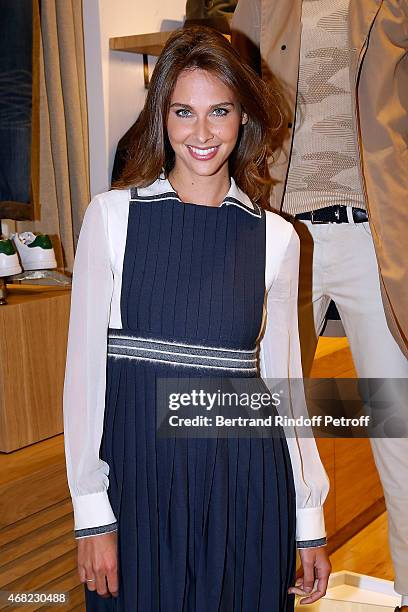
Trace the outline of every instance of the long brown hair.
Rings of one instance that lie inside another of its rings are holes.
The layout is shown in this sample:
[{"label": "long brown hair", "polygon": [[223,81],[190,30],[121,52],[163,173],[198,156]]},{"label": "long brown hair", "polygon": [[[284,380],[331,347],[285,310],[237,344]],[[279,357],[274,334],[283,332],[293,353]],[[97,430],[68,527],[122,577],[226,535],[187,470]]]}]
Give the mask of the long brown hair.
[{"label": "long brown hair", "polygon": [[245,64],[223,35],[210,28],[202,26],[190,26],[174,32],[168,40],[155,66],[143,110],[132,130],[133,142],[130,148],[126,164],[119,179],[112,184],[113,188],[127,188],[133,186],[145,187],[155,181],[163,170],[167,177],[175,162],[175,156],[168,139],[166,127],[171,98],[178,76],[185,70],[198,68],[210,72],[231,89],[248,117],[248,122],[241,127],[237,143],[229,159],[229,170],[238,185],[251,199],[265,208],[269,208],[269,194],[272,183],[268,167],[268,160],[276,147],[277,136],[282,127],[284,115],[277,95],[249,66]]}]

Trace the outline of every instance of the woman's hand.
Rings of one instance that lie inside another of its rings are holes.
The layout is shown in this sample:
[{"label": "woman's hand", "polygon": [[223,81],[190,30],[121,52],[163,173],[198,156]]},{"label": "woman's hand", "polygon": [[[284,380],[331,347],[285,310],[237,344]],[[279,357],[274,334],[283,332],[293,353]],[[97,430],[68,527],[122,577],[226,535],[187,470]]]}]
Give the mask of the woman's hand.
[{"label": "woman's hand", "polygon": [[[86,583],[87,587],[90,591],[95,591],[103,597],[107,597],[111,596],[117,597],[118,591],[118,578],[117,531],[104,534],[86,537],[78,539],[78,571],[81,583]],[[96,581],[88,582],[86,581],[92,578]]]},{"label": "woman's hand", "polygon": [[[325,546],[321,547],[299,549],[300,556],[303,570],[303,575],[296,580],[295,586],[288,589],[288,593],[307,596],[300,600],[300,604],[309,604],[315,602],[326,594],[329,576],[331,571],[331,564]],[[316,590],[312,592],[316,580]]]}]

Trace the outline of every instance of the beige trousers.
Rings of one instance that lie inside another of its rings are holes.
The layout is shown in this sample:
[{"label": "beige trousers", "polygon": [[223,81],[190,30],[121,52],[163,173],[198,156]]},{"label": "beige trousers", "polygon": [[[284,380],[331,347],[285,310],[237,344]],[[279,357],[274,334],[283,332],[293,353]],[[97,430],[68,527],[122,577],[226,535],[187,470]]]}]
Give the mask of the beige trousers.
[{"label": "beige trousers", "polygon": [[[309,375],[315,352],[319,333],[322,328],[326,312],[331,298],[335,301],[348,339],[357,373],[360,378],[408,378],[408,362],[388,329],[381,299],[379,277],[369,223],[313,224],[309,221],[296,220],[295,227],[301,239],[301,252],[299,294],[299,327],[304,375]],[[401,594],[408,594],[408,438],[373,438],[370,443],[383,488],[388,514],[389,540],[395,575],[395,590]],[[408,421],[408,398],[406,398],[407,414]]]}]

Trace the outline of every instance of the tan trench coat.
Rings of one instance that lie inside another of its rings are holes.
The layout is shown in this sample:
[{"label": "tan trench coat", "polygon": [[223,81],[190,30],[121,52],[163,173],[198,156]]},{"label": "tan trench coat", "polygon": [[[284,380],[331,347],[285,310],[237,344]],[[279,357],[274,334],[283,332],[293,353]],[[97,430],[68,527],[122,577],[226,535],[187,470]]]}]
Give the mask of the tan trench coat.
[{"label": "tan trench coat", "polygon": [[[368,214],[379,268],[383,301],[388,325],[401,348],[408,357],[408,45],[408,0],[350,0],[349,21],[349,38],[352,48],[351,75],[355,129]],[[301,0],[239,0],[232,22],[232,43],[255,69],[260,63],[256,55],[260,51],[263,77],[271,70],[283,83],[293,120],[295,112],[301,29]],[[270,170],[278,182],[272,193],[271,204],[276,210],[281,208],[293,131],[291,129],[277,161]]]}]

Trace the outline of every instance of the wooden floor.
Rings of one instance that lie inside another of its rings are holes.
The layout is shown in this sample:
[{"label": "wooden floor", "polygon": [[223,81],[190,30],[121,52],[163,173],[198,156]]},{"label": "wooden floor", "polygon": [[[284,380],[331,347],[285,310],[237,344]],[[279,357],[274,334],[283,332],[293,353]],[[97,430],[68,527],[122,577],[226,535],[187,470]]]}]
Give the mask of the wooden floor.
[{"label": "wooden floor", "polygon": [[0,602],[0,610],[26,611],[37,610],[84,610],[83,599],[83,586],[79,583],[76,566],[76,543],[73,533],[73,523],[72,506],[66,482],[63,437],[60,435],[9,454],[0,454],[0,591],[11,591],[15,592],[28,591],[44,592],[48,591],[69,593],[70,605],[64,607],[27,606],[12,607]]},{"label": "wooden floor", "polygon": [[[63,439],[61,435],[10,454],[0,454],[0,591],[61,591],[69,594],[69,605],[61,607],[39,605],[35,606],[12,607],[0,602],[0,610],[27,612],[33,610],[84,610],[83,586],[78,579],[76,567],[76,542],[73,536],[73,525],[72,508],[65,479],[65,465],[63,451]],[[387,541],[386,515],[383,514],[331,556],[333,571],[346,569],[391,580],[393,576]],[[346,339],[342,338],[320,338],[313,372],[314,376],[331,376],[346,377],[355,375]],[[36,508],[35,512],[27,515],[27,507]],[[44,498],[48,500],[46,507],[42,507]]]},{"label": "wooden floor", "polygon": [[384,513],[376,519],[339,549],[331,555],[332,571],[348,570],[389,580],[393,580],[393,572],[391,560],[388,548],[387,531],[387,524],[386,513]]}]

